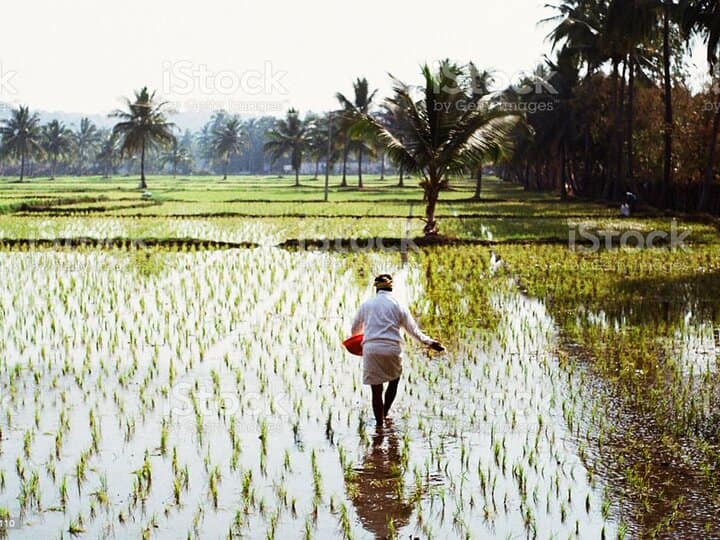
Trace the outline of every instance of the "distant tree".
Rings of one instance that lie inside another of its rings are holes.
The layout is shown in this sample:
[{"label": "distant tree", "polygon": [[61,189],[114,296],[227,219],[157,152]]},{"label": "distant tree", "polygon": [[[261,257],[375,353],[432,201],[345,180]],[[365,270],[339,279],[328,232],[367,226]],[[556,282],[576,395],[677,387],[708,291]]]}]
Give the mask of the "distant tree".
[{"label": "distant tree", "polygon": [[[697,35],[705,44],[707,62],[715,84],[718,85],[718,67],[720,52],[720,3],[716,0],[681,0],[680,5],[682,16],[682,25],[684,32],[688,39]],[[715,165],[717,150],[717,143],[720,132],[720,92],[715,90],[714,114],[711,131],[707,145],[706,162],[703,174],[701,192],[698,209],[703,212],[708,210],[710,205],[712,186],[715,179]]]},{"label": "distant tree", "polygon": [[314,124],[301,119],[297,110],[291,108],[287,113],[286,118],[277,121],[275,125],[267,134],[268,139],[264,146],[265,150],[269,152],[274,163],[283,156],[289,156],[292,168],[295,173],[295,187],[300,186],[299,179],[299,174],[303,159],[303,155],[309,148],[312,131]]},{"label": "distant tree", "polygon": [[212,131],[211,136],[211,145],[214,155],[223,160],[223,179],[227,179],[228,166],[231,156],[239,154],[246,145],[246,140],[240,119],[236,116],[232,116],[223,119]]},{"label": "distant tree", "polygon": [[35,113],[31,114],[27,106],[21,106],[13,110],[10,117],[2,121],[2,127],[0,127],[0,149],[3,155],[14,157],[20,160],[20,170],[19,181],[23,182],[26,160],[30,157],[42,154],[42,133],[39,116]]},{"label": "distant tree", "polygon": [[118,138],[116,134],[112,132],[109,133],[101,134],[102,141],[98,152],[96,156],[96,159],[103,171],[104,178],[109,178],[111,175],[116,163],[119,152],[118,143]]},{"label": "distant tree", "polygon": [[187,147],[176,139],[169,148],[160,154],[159,159],[160,166],[164,168],[169,165],[173,173],[173,178],[176,178],[178,170],[189,170],[192,160],[191,154]]},{"label": "distant tree", "polygon": [[[370,91],[368,82],[366,78],[359,78],[353,83],[354,97],[352,101],[339,92],[335,95],[344,111],[344,115],[347,120],[346,124],[346,129],[351,130],[356,121],[369,113],[377,90]],[[348,149],[354,150],[358,159],[358,187],[363,188],[362,167],[363,153],[371,152],[373,148],[363,136],[361,133],[354,136],[349,137],[347,141]]]},{"label": "distant tree", "polygon": [[166,102],[158,102],[155,98],[155,92],[150,93],[146,86],[140,90],[135,92],[134,100],[126,99],[126,110],[117,110],[110,115],[121,120],[113,127],[113,133],[120,137],[120,144],[121,154],[125,156],[140,153],[140,169],[141,175],[139,187],[144,190],[148,187],[145,176],[145,162],[146,152],[159,146],[167,146],[175,140],[173,133],[174,124],[166,120]]},{"label": "distant tree", "polygon": [[92,155],[96,154],[97,147],[101,141],[101,136],[97,126],[86,117],[83,117],[80,122],[79,128],[74,134],[74,140],[76,148],[78,162],[78,166],[77,170],[79,175],[83,175],[87,170],[86,165]]},{"label": "distant tree", "polygon": [[267,116],[259,118],[248,119],[243,126],[247,137],[247,144],[243,153],[247,163],[247,168],[250,172],[263,173],[265,169],[265,152],[264,145],[266,141],[267,133],[274,125],[276,119]]},{"label": "distant tree", "polygon": [[358,122],[356,130],[371,131],[382,139],[388,155],[407,170],[422,175],[421,187],[424,191],[426,207],[424,232],[427,236],[437,234],[436,207],[440,191],[443,185],[451,176],[464,174],[476,170],[486,157],[501,148],[508,153],[512,144],[510,133],[520,120],[519,116],[499,106],[478,103],[474,106],[468,106],[474,99],[472,88],[466,82],[468,78],[466,70],[448,61],[443,61],[435,72],[426,65],[422,68],[424,87],[419,97],[405,84],[395,79],[394,95],[388,99],[390,107],[401,109],[408,122],[397,127],[389,127],[377,121],[372,115],[364,114],[362,122]]},{"label": "distant tree", "polygon": [[327,117],[322,117],[315,115],[307,117],[312,123],[312,127],[309,131],[308,153],[315,163],[314,179],[317,179],[319,172],[320,161],[326,157],[328,149],[328,142],[329,133],[327,121]]},{"label": "distant tree", "polygon": [[42,128],[42,146],[46,155],[50,157],[51,163],[51,168],[50,179],[55,179],[56,169],[57,163],[59,159],[66,159],[71,155],[73,146],[73,132],[61,122],[56,120],[52,120]]}]

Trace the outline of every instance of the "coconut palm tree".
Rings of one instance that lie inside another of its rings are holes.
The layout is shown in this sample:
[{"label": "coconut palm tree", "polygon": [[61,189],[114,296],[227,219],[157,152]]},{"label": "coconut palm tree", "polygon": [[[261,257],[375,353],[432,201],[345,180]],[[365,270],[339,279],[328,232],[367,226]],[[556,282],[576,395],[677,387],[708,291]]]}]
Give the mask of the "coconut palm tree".
[{"label": "coconut palm tree", "polygon": [[299,172],[302,164],[303,154],[309,149],[314,125],[313,121],[307,122],[300,118],[299,113],[296,109],[291,108],[287,113],[286,118],[277,121],[274,127],[267,132],[268,139],[264,146],[265,151],[269,153],[273,162],[285,156],[289,156],[292,168],[295,173],[295,186],[299,188]]},{"label": "coconut palm tree", "polygon": [[88,117],[83,117],[80,122],[79,128],[74,134],[74,140],[77,152],[78,166],[77,168],[78,174],[83,175],[86,170],[86,164],[90,157],[96,153],[97,147],[101,140],[101,135],[96,125],[90,121]]},{"label": "coconut palm tree", "polygon": [[56,168],[58,160],[67,158],[71,154],[73,143],[73,132],[61,122],[56,120],[52,120],[42,128],[42,144],[44,152],[51,158],[51,172],[50,179],[55,179]]},{"label": "coconut palm tree", "polygon": [[174,124],[166,120],[166,102],[160,102],[155,99],[156,91],[150,93],[146,86],[135,92],[134,100],[126,99],[126,110],[117,110],[109,116],[121,119],[113,128],[113,133],[119,136],[121,153],[124,156],[140,153],[140,169],[141,175],[139,189],[147,189],[145,174],[145,162],[146,152],[159,146],[165,146],[172,143],[175,139],[173,132]]},{"label": "coconut palm tree", "polygon": [[389,156],[396,162],[402,165],[406,171],[420,175],[426,203],[424,232],[427,236],[437,234],[436,208],[441,188],[449,178],[476,170],[478,166],[488,155],[496,153],[500,147],[507,154],[511,149],[510,133],[520,120],[519,116],[494,103],[482,101],[475,103],[471,86],[468,82],[466,70],[446,60],[440,63],[438,70],[434,72],[426,65],[422,67],[423,83],[419,95],[407,85],[394,78],[394,95],[388,99],[390,106],[402,109],[407,120],[407,127],[394,128],[381,124],[373,116],[366,113],[356,129],[365,131],[370,130],[383,140]]},{"label": "coconut palm tree", "polygon": [[7,155],[20,159],[20,174],[19,181],[23,182],[26,160],[30,157],[42,154],[42,133],[39,116],[35,113],[31,114],[27,106],[20,106],[12,111],[10,118],[3,120],[0,129],[0,149],[3,155]]},{"label": "coconut palm tree", "polygon": [[[356,120],[369,113],[377,90],[370,91],[367,79],[363,77],[355,80],[353,84],[354,98],[352,101],[339,92],[335,95],[344,111],[344,115],[347,120],[345,128],[351,130]],[[372,151],[372,147],[360,134],[350,138],[347,142],[347,150],[354,150],[358,159],[358,187],[363,188],[362,167],[362,161],[364,153]]]},{"label": "coconut palm tree", "polygon": [[224,164],[223,173],[224,171],[223,180],[227,179],[227,171],[230,157],[240,153],[246,145],[246,137],[239,117],[235,116],[225,117],[212,131],[211,134],[210,144],[214,155],[222,159]]}]

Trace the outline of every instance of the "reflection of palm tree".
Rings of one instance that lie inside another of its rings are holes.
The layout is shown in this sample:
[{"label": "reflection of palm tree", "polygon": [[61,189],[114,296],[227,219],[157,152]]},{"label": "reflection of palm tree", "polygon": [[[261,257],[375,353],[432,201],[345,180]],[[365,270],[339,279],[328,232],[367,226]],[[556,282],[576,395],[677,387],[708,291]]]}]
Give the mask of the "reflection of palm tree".
[{"label": "reflection of palm tree", "polygon": [[409,523],[413,508],[413,504],[403,499],[403,478],[397,434],[393,428],[377,430],[370,447],[363,459],[361,467],[355,469],[353,477],[346,478],[346,489],[364,528],[379,538],[387,538],[389,534],[388,523],[392,520],[394,530],[403,527]]}]

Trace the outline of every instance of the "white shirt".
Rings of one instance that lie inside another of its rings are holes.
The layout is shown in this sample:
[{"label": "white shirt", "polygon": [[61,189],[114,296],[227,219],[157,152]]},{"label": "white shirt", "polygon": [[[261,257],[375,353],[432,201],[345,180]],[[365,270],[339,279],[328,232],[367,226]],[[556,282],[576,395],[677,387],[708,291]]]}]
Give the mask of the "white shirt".
[{"label": "white shirt", "polygon": [[363,347],[379,346],[399,353],[403,340],[399,329],[404,328],[407,333],[425,345],[431,345],[434,340],[422,332],[408,310],[397,301],[390,291],[379,290],[375,297],[363,303],[360,307],[352,324],[351,334],[355,335],[361,332],[364,334]]}]

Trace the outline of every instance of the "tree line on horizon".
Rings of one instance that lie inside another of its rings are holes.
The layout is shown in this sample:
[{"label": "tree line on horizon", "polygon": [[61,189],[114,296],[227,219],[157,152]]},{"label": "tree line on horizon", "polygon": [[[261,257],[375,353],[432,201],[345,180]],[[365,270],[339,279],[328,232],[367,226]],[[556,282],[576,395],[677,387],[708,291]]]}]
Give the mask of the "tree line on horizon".
[{"label": "tree line on horizon", "polygon": [[[436,233],[434,209],[440,190],[455,177],[471,174],[476,180],[476,195],[479,199],[484,165],[494,165],[504,178],[516,181],[530,190],[555,190],[563,200],[570,197],[619,202],[631,191],[641,202],[663,209],[720,213],[720,188],[717,181],[716,162],[720,116],[718,53],[720,46],[720,4],[715,0],[566,0],[552,7],[554,14],[543,22],[552,26],[548,36],[553,52],[534,71],[507,88],[497,88],[493,72],[444,60],[434,67],[423,66],[421,84],[413,85],[394,79],[392,95],[380,101],[365,78],[356,79],[352,97],[337,93],[338,109],[319,114],[290,109],[283,119],[267,117],[245,120],[221,110],[197,133],[179,133],[168,119],[168,106],[145,87],[111,116],[119,119],[113,130],[99,130],[86,118],[74,132],[55,120],[44,125],[25,107],[18,107],[0,129],[2,154],[23,177],[29,160],[52,178],[59,171],[74,174],[116,174],[123,158],[125,170],[140,170],[141,186],[145,186],[145,170],[186,174],[196,172],[227,175],[233,172],[263,173],[291,168],[298,186],[303,163],[315,163],[315,177],[321,171],[339,170],[343,186],[348,185],[348,162],[355,161],[358,189],[363,187],[363,163],[379,161],[383,176],[386,163],[399,174],[401,185],[405,174],[417,175],[425,193],[427,233]],[[690,89],[687,63],[689,42],[696,39],[703,43],[712,84],[698,92]]]}]

